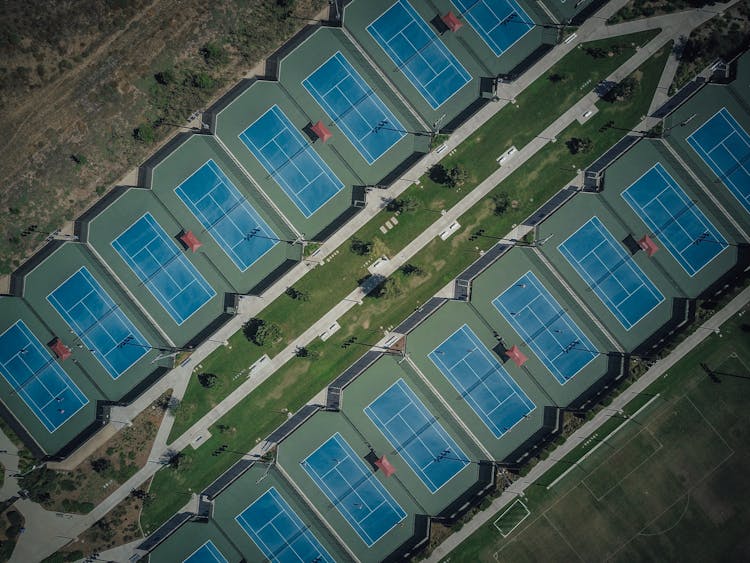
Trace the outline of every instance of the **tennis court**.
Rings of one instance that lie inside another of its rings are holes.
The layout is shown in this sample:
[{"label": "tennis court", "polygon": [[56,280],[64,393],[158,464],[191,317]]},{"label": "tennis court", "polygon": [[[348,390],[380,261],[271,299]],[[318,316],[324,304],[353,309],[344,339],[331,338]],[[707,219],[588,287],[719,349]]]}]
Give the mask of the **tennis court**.
[{"label": "tennis court", "polygon": [[301,134],[277,105],[274,105],[238,135],[240,139],[303,214],[307,219],[341,190],[344,185]]},{"label": "tennis court", "polygon": [[369,548],[406,517],[406,513],[339,433],[335,433],[300,463],[305,471],[357,533]]},{"label": "tennis court", "polygon": [[516,424],[527,416],[535,408],[534,404],[493,355],[470,328],[464,324],[430,353],[429,358],[467,402],[496,438],[500,438]]},{"label": "tennis court", "polygon": [[200,547],[187,558],[183,560],[183,563],[228,563],[227,559],[225,558],[211,540],[209,540]]},{"label": "tennis court", "polygon": [[274,246],[278,241],[278,237],[212,159],[211,158],[174,190],[178,196],[240,270],[244,272]]},{"label": "tennis court", "polygon": [[118,305],[113,300],[85,267],[82,267],[48,295],[47,299],[81,341],[92,353],[114,380],[121,375],[147,353],[150,345]]},{"label": "tennis court", "polygon": [[184,255],[176,244],[156,221],[151,214],[147,212],[114,240],[111,244],[121,257],[178,325],[182,324],[208,301],[217,294],[189,260]]},{"label": "tennis court", "polygon": [[534,22],[515,0],[451,0],[452,3],[498,58],[534,27]]},{"label": "tennis court", "polygon": [[626,330],[629,330],[664,300],[663,295],[617,241],[598,218],[594,216],[563,242],[557,248],[575,270],[613,314]]},{"label": "tennis court", "polygon": [[719,254],[728,247],[727,241],[693,201],[688,196],[661,164],[657,163],[620,194],[635,212],[661,241],[671,254],[691,277],[696,274]]},{"label": "tennis court", "polygon": [[29,329],[23,320],[19,320],[0,335],[0,370],[4,378],[13,389],[13,393],[18,394],[51,434],[89,402],[87,398],[62,368],[46,348]]},{"label": "tennis court", "polygon": [[429,490],[434,493],[468,465],[469,461],[464,453],[403,379],[399,379],[367,406],[364,411],[390,443],[409,465]]},{"label": "tennis court", "polygon": [[747,133],[726,108],[722,108],[687,138],[688,142],[706,164],[710,167],[746,210],[750,213],[750,144],[750,137]]},{"label": "tennis court", "polygon": [[278,492],[275,487],[271,487],[236,517],[236,521],[271,562],[287,563],[328,562],[333,563],[333,559],[306,525]]},{"label": "tennis court", "polygon": [[341,53],[337,52],[306,78],[302,83],[304,87],[342,131],[370,166],[407,134],[404,127],[378,96]]},{"label": "tennis court", "polygon": [[368,26],[367,30],[389,57],[430,105],[433,109],[437,109],[471,80],[471,76],[423,19],[406,0],[399,0]]},{"label": "tennis court", "polygon": [[565,384],[577,374],[599,354],[594,345],[536,276],[533,272],[528,271],[491,302],[505,319],[541,360],[560,384]]}]

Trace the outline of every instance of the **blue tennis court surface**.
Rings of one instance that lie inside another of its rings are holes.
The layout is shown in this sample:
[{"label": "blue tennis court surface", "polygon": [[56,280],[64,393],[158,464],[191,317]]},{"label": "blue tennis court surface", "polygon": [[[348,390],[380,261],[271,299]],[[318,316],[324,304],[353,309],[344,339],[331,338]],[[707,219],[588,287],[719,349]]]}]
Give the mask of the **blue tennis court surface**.
[{"label": "blue tennis court surface", "polygon": [[624,327],[627,331],[664,300],[664,296],[616,240],[597,217],[592,217],[558,247],[560,252]]},{"label": "blue tennis court surface", "polygon": [[20,396],[49,432],[53,432],[63,424],[89,402],[87,398],[62,368],[46,348],[28,328],[22,320],[19,320],[0,335],[0,372],[16,394]]},{"label": "blue tennis court surface", "polygon": [[112,245],[122,258],[170,315],[179,326],[212,298],[216,295],[215,291],[192,264],[184,255],[176,244],[156,221],[148,211],[113,241]]},{"label": "blue tennis court surface", "polygon": [[728,246],[727,242],[696,204],[687,195],[661,164],[657,163],[623,192],[622,196],[635,212],[661,241],[688,274],[692,277],[711,261]]},{"label": "blue tennis court surface", "polygon": [[469,327],[465,324],[434,349],[428,356],[495,436],[498,439],[534,409],[535,405],[499,362]]},{"label": "blue tennis court surface", "polygon": [[369,548],[406,517],[406,513],[338,432],[326,441],[301,462],[302,467],[341,514],[354,529]]},{"label": "blue tennis court surface", "polygon": [[366,161],[371,165],[402,138],[406,135],[404,128],[395,116],[341,53],[337,52],[304,80],[303,85],[311,95],[342,131]]},{"label": "blue tennis court surface", "polygon": [[445,46],[423,19],[406,0],[399,0],[367,27],[368,31],[394,63],[400,69],[433,109],[437,109],[471,80],[471,76],[456,58]]},{"label": "blue tennis court surface", "polygon": [[560,384],[564,384],[575,376],[599,354],[596,348],[573,320],[535,275],[530,270],[491,302],[505,319],[542,361]]},{"label": "blue tennis court surface", "polygon": [[496,56],[500,56],[534,27],[533,21],[515,0],[451,0],[457,9],[490,48]]},{"label": "blue tennis court surface", "polygon": [[333,559],[310,530],[273,486],[256,500],[235,518],[238,523],[271,562],[286,563],[328,562],[333,563]]},{"label": "blue tennis court surface", "polygon": [[175,192],[241,271],[245,271],[277,243],[277,236],[251,205],[226,176],[213,160],[209,160],[176,188]]},{"label": "blue tennis court surface", "polygon": [[228,563],[227,559],[225,558],[211,540],[209,540],[191,554],[187,559],[183,560],[183,563]]},{"label": "blue tennis court surface", "polygon": [[389,442],[407,462],[431,492],[435,492],[469,464],[464,453],[403,379],[399,379],[363,410],[384,435]]},{"label": "blue tennis court surface", "polygon": [[150,345],[118,305],[112,299],[84,266],[47,296],[47,299],[83,343],[103,366],[114,380],[116,379],[148,352]]},{"label": "blue tennis court surface", "polygon": [[686,139],[688,142],[709,167],[710,167],[746,210],[750,213],[750,137],[747,133],[726,108],[722,108]]},{"label": "blue tennis court surface", "polygon": [[342,189],[344,185],[290,121],[278,106],[274,105],[241,133],[239,137],[246,146],[304,215],[308,218]]}]

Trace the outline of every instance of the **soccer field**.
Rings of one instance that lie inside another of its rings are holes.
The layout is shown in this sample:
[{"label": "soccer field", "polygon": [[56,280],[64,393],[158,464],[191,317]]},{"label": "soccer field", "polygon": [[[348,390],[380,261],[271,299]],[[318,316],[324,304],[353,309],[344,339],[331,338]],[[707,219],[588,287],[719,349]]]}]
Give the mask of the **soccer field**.
[{"label": "soccer field", "polygon": [[[561,480],[548,490],[550,479],[542,477],[539,484],[528,488],[523,502],[530,512],[513,529],[501,511],[448,556],[452,562],[466,560],[527,562],[569,560],[596,561],[693,561],[746,560],[750,547],[745,531],[749,524],[745,476],[750,468],[750,431],[745,423],[746,388],[750,382],[750,347],[747,342],[748,322],[737,316],[722,329],[722,337],[712,336],[654,384],[661,395],[637,416],[629,419],[609,438],[598,437],[598,446]],[[710,378],[701,363],[714,374]]]}]

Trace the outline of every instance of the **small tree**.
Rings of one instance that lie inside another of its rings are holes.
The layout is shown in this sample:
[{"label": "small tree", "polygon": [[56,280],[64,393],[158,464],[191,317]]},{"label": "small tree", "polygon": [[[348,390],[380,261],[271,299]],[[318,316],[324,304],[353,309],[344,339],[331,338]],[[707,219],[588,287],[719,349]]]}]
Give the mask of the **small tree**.
[{"label": "small tree", "polygon": [[451,168],[448,172],[448,176],[449,180],[448,184],[452,187],[461,187],[465,184],[468,179],[468,171],[462,166],[457,164]]},{"label": "small tree", "polygon": [[217,380],[217,375],[212,373],[200,373],[197,377],[200,384],[203,388],[210,388],[214,386]]},{"label": "small tree", "polygon": [[570,153],[574,155],[580,153],[584,154],[590,152],[592,148],[593,144],[590,138],[586,137],[582,138],[574,137],[566,141],[566,145]]},{"label": "small tree", "polygon": [[143,123],[136,128],[133,132],[133,136],[137,141],[149,144],[153,143],[155,139],[155,134],[153,126],[149,123]]},{"label": "small tree", "polygon": [[387,299],[392,299],[402,294],[402,289],[398,279],[390,277],[385,279],[375,291],[375,295],[380,298]]},{"label": "small tree", "polygon": [[252,342],[255,342],[256,334],[258,329],[266,322],[259,318],[253,317],[248,320],[243,326],[243,333],[247,339]]},{"label": "small tree", "polygon": [[305,292],[298,290],[295,288],[290,286],[285,290],[285,294],[295,300],[302,301],[309,301],[309,294]]},{"label": "small tree", "polygon": [[211,76],[205,72],[199,72],[192,75],[192,85],[200,89],[209,89],[213,88],[215,84],[215,80]]},{"label": "small tree", "polygon": [[170,467],[173,469],[178,469],[184,458],[184,454],[180,451],[172,449],[168,449],[161,457],[161,462],[165,465]]},{"label": "small tree", "polygon": [[417,202],[413,199],[409,198],[395,198],[390,200],[386,206],[386,210],[390,212],[398,213],[409,212],[416,210],[418,206]]},{"label": "small tree", "polygon": [[424,270],[419,266],[409,263],[403,265],[399,268],[400,272],[405,276],[415,276],[420,277],[425,275]]},{"label": "small tree", "polygon": [[259,346],[263,346],[267,344],[272,344],[280,340],[282,336],[282,333],[280,327],[274,323],[268,322],[264,322],[258,329],[255,334],[254,342]]},{"label": "small tree", "polygon": [[306,358],[310,360],[314,360],[319,358],[320,354],[316,351],[303,346],[298,346],[295,350],[295,356],[299,358]]},{"label": "small tree", "polygon": [[633,77],[627,77],[610,89],[603,97],[604,100],[611,103],[618,101],[626,101],[632,98],[639,82]]},{"label": "small tree", "polygon": [[93,471],[100,474],[105,472],[111,468],[111,461],[107,458],[102,457],[91,460],[90,464]]},{"label": "small tree", "polygon": [[559,73],[552,73],[547,77],[548,81],[554,84],[555,84],[559,83],[563,81],[567,78],[566,75]]},{"label": "small tree", "polygon": [[365,256],[371,254],[372,250],[373,243],[368,241],[364,241],[356,237],[352,239],[350,246],[350,250],[354,253],[360,256]]},{"label": "small tree", "polygon": [[491,197],[494,207],[493,211],[494,215],[499,216],[503,214],[508,208],[510,204],[510,200],[509,195],[505,192],[498,192]]},{"label": "small tree", "polygon": [[448,170],[441,164],[435,164],[429,169],[428,174],[429,178],[436,183],[443,185],[449,182]]},{"label": "small tree", "polygon": [[222,46],[212,42],[210,42],[203,45],[199,51],[208,65],[216,67],[224,65],[228,62],[228,55]]},{"label": "small tree", "polygon": [[159,85],[166,86],[175,82],[176,78],[175,72],[172,68],[168,68],[158,72],[153,76]]},{"label": "small tree", "polygon": [[176,416],[179,412],[182,406],[181,400],[175,397],[170,397],[168,401],[167,407],[167,411],[172,417]]}]

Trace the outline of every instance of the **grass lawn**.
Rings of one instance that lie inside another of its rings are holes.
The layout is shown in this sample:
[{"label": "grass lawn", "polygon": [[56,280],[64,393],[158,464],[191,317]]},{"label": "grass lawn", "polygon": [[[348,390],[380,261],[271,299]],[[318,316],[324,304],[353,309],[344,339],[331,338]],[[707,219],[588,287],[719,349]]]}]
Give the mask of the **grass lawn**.
[{"label": "grass lawn", "polygon": [[[570,53],[526,89],[517,99],[517,104],[506,106],[458,147],[455,154],[444,159],[445,166],[463,165],[471,175],[462,189],[450,189],[435,183],[425,176],[403,193],[401,198],[413,200],[414,210],[404,212],[397,226],[384,235],[378,229],[393,213],[383,211],[356,233],[355,238],[373,243],[372,256],[393,256],[438,218],[440,210],[450,208],[497,168],[496,157],[510,146],[523,147],[566,109],[589,91],[592,85],[609,75],[635,52],[635,47],[646,43],[657,34],[658,29],[588,43]],[[367,274],[368,258],[349,252],[348,244],[342,246],[331,261],[307,274],[294,288],[307,296],[306,302],[284,295],[273,302],[261,312],[262,318],[281,327],[284,337],[278,344],[261,347],[250,343],[240,331],[230,339],[231,349],[221,347],[204,361],[199,371],[218,375],[217,383],[211,389],[204,389],[194,377],[190,382],[168,440],[176,439],[245,380],[241,373],[265,353],[272,357],[284,347],[286,342],[300,334],[356,287],[358,280]],[[570,173],[557,174],[561,183],[569,179]],[[518,215],[528,214],[528,209],[522,208]]]},{"label": "grass lawn", "polygon": [[[591,136],[593,149],[585,154],[570,155],[563,143],[549,144],[501,184],[500,188],[519,202],[516,209],[510,209],[501,216],[494,216],[489,197],[479,203],[460,220],[464,228],[447,241],[436,239],[409,261],[424,270],[421,276],[396,275],[402,291],[400,295],[388,299],[369,297],[339,320],[342,329],[326,342],[317,342],[309,348],[319,356],[314,360],[296,358],[250,394],[211,428],[212,437],[197,450],[185,449],[184,461],[178,470],[164,468],[156,474],[150,490],[155,500],[143,510],[141,522],[146,533],[152,531],[185,503],[184,492],[201,490],[237,459],[229,455],[214,457],[210,454],[220,444],[228,444],[230,449],[245,451],[264,438],[284,419],[283,409],[297,410],[364,352],[364,347],[354,346],[344,349],[340,345],[348,338],[355,335],[362,344],[377,341],[381,329],[396,324],[458,274],[478,256],[478,248],[487,248],[492,243],[484,238],[474,243],[467,239],[476,228],[485,227],[491,232],[505,233],[564,185],[574,175],[560,166],[562,161],[573,169],[586,166],[618,139],[622,132],[612,129],[598,135],[599,126],[612,119],[619,127],[633,128],[647,110],[669,50],[668,45],[635,72],[641,78],[634,95],[629,101],[612,104],[600,101],[600,112],[583,126],[575,123],[560,136],[561,140],[570,136]],[[352,253],[342,250],[339,256]],[[319,291],[334,291],[333,287]]]},{"label": "grass lawn", "polygon": [[[543,476],[544,486],[530,488],[524,501],[532,513],[514,532],[503,538],[490,520],[452,552],[444,561],[547,561],[579,558],[588,561],[692,561],[747,560],[750,549],[746,531],[750,523],[750,513],[746,509],[748,498],[745,476],[750,468],[750,429],[746,424],[746,402],[750,357],[747,316],[735,316],[722,329],[722,337],[712,335],[648,389],[648,394],[661,394],[638,418],[622,424],[622,428],[551,489],[547,491],[548,475]],[[706,363],[715,371],[716,381],[712,381],[699,364]]]}]

